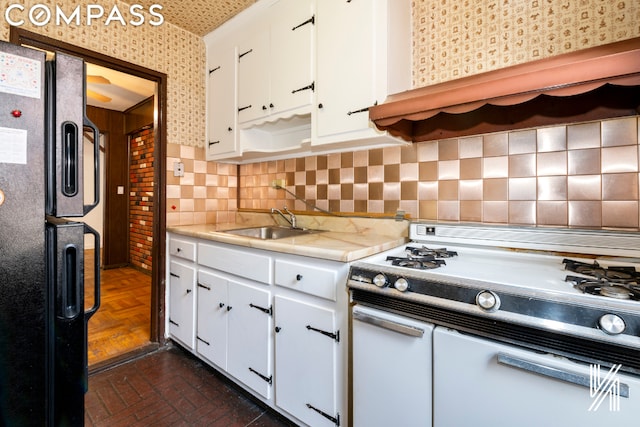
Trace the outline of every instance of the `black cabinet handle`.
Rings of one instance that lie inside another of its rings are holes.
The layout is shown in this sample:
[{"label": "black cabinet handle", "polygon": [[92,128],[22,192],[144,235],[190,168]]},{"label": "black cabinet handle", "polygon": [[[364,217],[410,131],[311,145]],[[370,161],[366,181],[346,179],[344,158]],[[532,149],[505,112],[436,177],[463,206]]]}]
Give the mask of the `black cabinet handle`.
[{"label": "black cabinet handle", "polygon": [[190,294],[192,291],[191,289],[187,289],[186,291],[186,295]]},{"label": "black cabinet handle", "polygon": [[179,253],[183,250],[182,249],[178,247],[176,250],[177,253]]},{"label": "black cabinet handle", "polygon": [[222,308],[226,305],[224,303],[220,302],[219,305],[220,308]]},{"label": "black cabinet handle", "polygon": [[315,15],[312,16],[312,17],[303,22],[296,26],[292,28],[292,31],[294,31],[299,28],[305,25],[310,24],[315,24]]},{"label": "black cabinet handle", "polygon": [[198,283],[197,286],[208,290],[209,290],[210,292],[211,288],[207,286],[200,283]]},{"label": "black cabinet handle", "polygon": [[230,127],[228,127],[228,131],[231,132],[233,129]]},{"label": "black cabinet handle", "polygon": [[247,109],[252,108],[252,105],[247,105],[249,106],[246,106],[238,108],[238,112],[240,112]]},{"label": "black cabinet handle", "polygon": [[180,276],[174,273],[170,272],[170,276],[178,278],[180,278]]},{"label": "black cabinet handle", "polygon": [[319,109],[323,109],[324,107],[323,103],[319,103],[318,106]]},{"label": "black cabinet handle", "polygon": [[212,141],[208,143],[210,147],[211,146],[217,144],[221,143],[220,142],[220,140],[216,140],[218,141]]},{"label": "black cabinet handle", "polygon": [[197,339],[198,340],[209,346],[210,346],[210,343],[206,341],[198,336],[196,337]]},{"label": "black cabinet handle", "polygon": [[268,109],[267,108],[264,104],[262,107],[263,112],[264,111]]},{"label": "black cabinet handle", "polygon": [[281,331],[281,327],[277,326],[275,328],[275,332],[278,333]]},{"label": "black cabinet handle", "polygon": [[229,311],[233,308],[231,306],[227,306],[227,311]]},{"label": "black cabinet handle", "polygon": [[308,330],[320,333],[335,340],[337,342],[341,341],[340,340],[340,332],[339,330],[335,332],[335,333],[322,330],[315,328],[307,324],[306,329]]},{"label": "black cabinet handle", "polygon": [[266,382],[271,385],[272,383],[272,376],[270,376],[268,377],[262,374],[250,367],[249,366],[248,370],[255,374],[261,378]]},{"label": "black cabinet handle", "polygon": [[[340,426],[340,416],[338,413],[335,417],[307,403],[306,406],[310,409],[316,412],[322,416],[333,422],[336,426]],[[348,0],[349,3],[350,0]]]},{"label": "black cabinet handle", "polygon": [[308,85],[292,91],[292,94],[294,94],[301,91],[310,90],[313,92],[315,89],[315,82],[312,82],[312,83]]},{"label": "black cabinet handle", "polygon": [[252,308],[258,309],[259,310],[271,316],[272,314],[272,307],[266,308],[255,305],[252,303],[251,303],[248,305]]},{"label": "black cabinet handle", "polygon": [[296,280],[299,281],[301,281],[303,277],[301,274],[297,274],[296,276]]},{"label": "black cabinet handle", "polygon": [[179,324],[178,323],[174,321],[170,318],[169,321],[169,323],[179,327]]},{"label": "black cabinet handle", "polygon": [[238,59],[240,59],[246,55],[252,52],[252,49],[249,49],[249,50],[243,53],[239,54]]},{"label": "black cabinet handle", "polygon": [[214,68],[210,70],[209,69],[209,74],[210,74],[216,71],[222,67],[220,66],[218,66]]},{"label": "black cabinet handle", "polygon": [[[348,117],[349,116],[353,114],[365,112],[369,111],[369,108],[371,107],[366,107],[360,109],[347,112]],[[378,104],[377,101],[372,105],[375,106]]]}]

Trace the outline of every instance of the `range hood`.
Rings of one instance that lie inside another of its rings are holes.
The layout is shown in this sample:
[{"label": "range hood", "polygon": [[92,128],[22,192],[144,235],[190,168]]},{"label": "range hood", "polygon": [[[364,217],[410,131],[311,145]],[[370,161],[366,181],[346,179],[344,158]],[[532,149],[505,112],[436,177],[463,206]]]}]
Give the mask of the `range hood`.
[{"label": "range hood", "polygon": [[409,141],[417,142],[566,123],[579,122],[640,114],[640,37],[556,56],[391,95],[385,102],[369,109],[370,118],[379,129]]}]

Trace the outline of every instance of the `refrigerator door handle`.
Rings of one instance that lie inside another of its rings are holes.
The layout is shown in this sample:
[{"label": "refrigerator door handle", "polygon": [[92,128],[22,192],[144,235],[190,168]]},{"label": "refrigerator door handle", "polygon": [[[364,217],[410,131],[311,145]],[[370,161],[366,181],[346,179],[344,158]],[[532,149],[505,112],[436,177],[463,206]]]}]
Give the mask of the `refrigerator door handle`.
[{"label": "refrigerator door handle", "polygon": [[90,212],[93,208],[97,206],[99,202],[100,194],[100,136],[99,129],[91,121],[85,114],[83,126],[91,128],[93,134],[94,148],[94,198],[93,202],[87,205],[84,205],[83,210],[84,215]]},{"label": "refrigerator door handle", "polygon": [[97,311],[100,306],[100,236],[98,232],[88,225],[84,223],[84,228],[85,234],[93,234],[95,243],[94,246],[95,255],[94,256],[94,299],[93,306],[89,309],[85,311],[85,320],[88,321],[91,316]]}]

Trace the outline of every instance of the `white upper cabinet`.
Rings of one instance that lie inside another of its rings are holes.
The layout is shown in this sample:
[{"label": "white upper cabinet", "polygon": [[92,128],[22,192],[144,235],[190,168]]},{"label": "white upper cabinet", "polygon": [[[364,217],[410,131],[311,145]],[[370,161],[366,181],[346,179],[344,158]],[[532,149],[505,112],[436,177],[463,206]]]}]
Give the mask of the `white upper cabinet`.
[{"label": "white upper cabinet", "polygon": [[[313,90],[312,53],[312,38],[314,22],[312,2],[308,0],[280,0],[269,8],[246,39],[240,42],[238,50],[238,122],[245,128],[261,125],[260,118],[273,121],[296,114],[310,114]],[[245,126],[246,122],[259,121]]]},{"label": "white upper cabinet", "polygon": [[235,112],[236,98],[236,78],[237,50],[235,46],[218,48],[209,53],[208,69],[207,100],[208,104],[207,121],[208,125],[207,130],[208,135],[207,142],[207,157],[212,158],[216,156],[237,155],[236,134],[236,116]]},{"label": "white upper cabinet", "polygon": [[[240,163],[278,159],[402,143],[375,128],[368,118],[368,107],[385,100],[388,95],[410,89],[411,81],[411,0],[260,0],[205,37],[208,55],[208,63],[212,64],[211,56],[221,49],[220,40],[237,49],[236,95],[238,102],[228,101],[228,108],[236,114],[237,131],[230,132],[235,138],[234,149],[218,147],[212,133],[215,128],[226,129],[215,125],[219,112],[214,112],[216,92],[208,91],[208,118],[209,140],[213,143],[208,159]],[[216,84],[209,78],[209,87]]]},{"label": "white upper cabinet", "polygon": [[384,101],[389,94],[409,89],[411,82],[411,42],[410,1],[400,0],[375,0],[363,1],[323,0],[317,2],[317,111],[314,129],[313,145],[321,145],[350,142],[360,145],[395,143],[386,133],[378,131],[369,119],[368,108]]}]

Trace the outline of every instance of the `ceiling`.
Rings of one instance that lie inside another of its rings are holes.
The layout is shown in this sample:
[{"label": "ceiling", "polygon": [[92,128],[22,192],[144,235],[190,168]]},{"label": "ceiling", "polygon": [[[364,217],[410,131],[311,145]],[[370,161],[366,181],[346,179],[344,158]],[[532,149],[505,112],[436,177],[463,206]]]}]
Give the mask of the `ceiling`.
[{"label": "ceiling", "polygon": [[[163,2],[161,4],[163,8],[160,12],[164,17],[165,21],[200,36],[204,36],[255,2],[257,0],[181,0],[183,1]],[[147,10],[152,4],[158,4],[158,0],[138,0],[134,3],[144,6]]]},{"label": "ceiling", "polygon": [[156,82],[147,80],[135,76],[123,73],[89,63],[86,64],[87,82],[87,104],[92,106],[119,111],[124,111],[155,94]]},{"label": "ceiling", "polygon": [[[88,63],[87,68],[87,105],[118,111],[124,111],[153,95],[155,91],[155,82],[150,81]],[[166,22],[174,25],[199,36],[204,36],[255,2],[255,0],[184,0],[179,2],[164,2],[161,12]],[[136,3],[141,5],[147,9],[154,4],[158,4],[157,0],[137,0]]]}]

